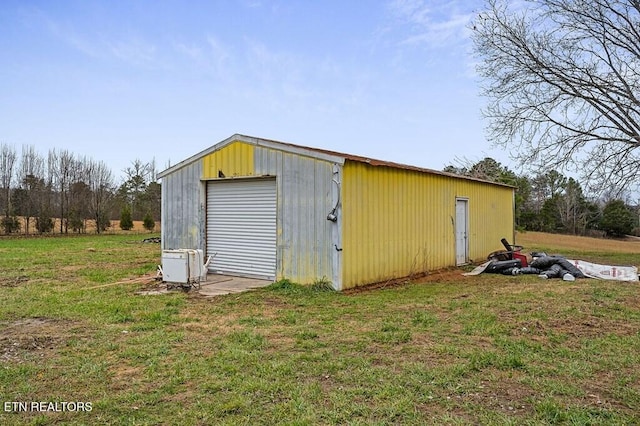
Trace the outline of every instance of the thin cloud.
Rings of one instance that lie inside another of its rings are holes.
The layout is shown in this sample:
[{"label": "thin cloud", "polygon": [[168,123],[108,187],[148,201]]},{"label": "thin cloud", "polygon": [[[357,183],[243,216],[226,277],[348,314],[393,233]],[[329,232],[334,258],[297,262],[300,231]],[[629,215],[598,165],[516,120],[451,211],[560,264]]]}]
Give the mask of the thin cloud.
[{"label": "thin cloud", "polygon": [[428,25],[430,22],[430,18],[431,8],[422,0],[394,0],[389,5],[389,9],[400,19],[412,24],[421,25]]},{"label": "thin cloud", "polygon": [[110,55],[124,62],[135,65],[155,65],[157,49],[155,45],[135,37],[130,39],[120,40],[114,40],[105,42],[105,45]]},{"label": "thin cloud", "polygon": [[426,44],[432,46],[436,46],[440,47],[466,40],[468,35],[467,27],[472,18],[473,14],[467,14],[463,15],[455,15],[448,17],[446,21],[434,22],[425,25],[424,29],[416,34],[408,37],[401,43],[405,44]]},{"label": "thin cloud", "polygon": [[198,61],[202,60],[203,56],[203,49],[199,46],[191,44],[187,44],[176,41],[172,41],[172,46],[178,53],[186,56],[192,60]]},{"label": "thin cloud", "polygon": [[240,3],[245,7],[250,9],[254,9],[259,8],[263,6],[263,2],[258,0],[244,0]]},{"label": "thin cloud", "polygon": [[215,67],[218,72],[222,72],[225,67],[229,62],[232,56],[229,48],[220,41],[220,40],[213,36],[207,36],[207,47],[206,54],[211,60]]},{"label": "thin cloud", "polygon": [[204,40],[199,40],[192,42],[172,41],[171,45],[174,51],[186,57],[190,60],[195,62],[200,66],[205,66],[210,68],[214,68],[218,71],[222,70],[232,58],[231,49],[216,37],[212,35],[207,35]]},{"label": "thin cloud", "polygon": [[330,56],[316,57],[310,54],[278,49],[255,39],[244,38],[243,55],[238,57],[238,66],[233,70],[236,80],[235,90],[245,98],[255,100],[269,109],[297,114],[304,110],[312,109],[322,114],[337,113],[360,103],[366,98],[371,83],[369,73],[363,73],[360,68],[354,69],[346,67],[340,62]]},{"label": "thin cloud", "polygon": [[395,23],[393,27],[401,45],[418,45],[433,48],[442,48],[453,45],[463,44],[467,42],[469,35],[468,26],[474,15],[472,8],[475,2],[450,1],[445,3],[433,1],[417,0],[394,0],[388,4],[388,8]]},{"label": "thin cloud", "polygon": [[91,41],[84,37],[68,24],[53,19],[41,9],[32,6],[21,10],[24,25],[33,29],[36,28],[40,29],[66,44],[75,50],[85,55],[95,59],[104,57],[104,52],[100,49]]},{"label": "thin cloud", "polygon": [[136,35],[114,37],[101,33],[96,30],[81,30],[75,26],[65,21],[53,18],[40,9],[32,8],[26,12],[30,21],[30,25],[41,28],[55,39],[60,41],[79,53],[92,59],[106,60],[115,59],[136,66],[156,67],[161,65],[158,61],[158,50],[157,46]]}]

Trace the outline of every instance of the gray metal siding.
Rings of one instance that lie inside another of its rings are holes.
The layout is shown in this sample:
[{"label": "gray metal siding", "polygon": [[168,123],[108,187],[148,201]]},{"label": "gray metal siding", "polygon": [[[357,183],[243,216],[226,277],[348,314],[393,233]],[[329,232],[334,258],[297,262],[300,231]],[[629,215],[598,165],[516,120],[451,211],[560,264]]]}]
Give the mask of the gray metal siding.
[{"label": "gray metal siding", "polygon": [[333,271],[334,243],[334,228],[339,224],[326,220],[327,215],[334,207],[334,198],[332,190],[333,163],[326,161],[256,146],[254,153],[255,174],[259,176],[269,175],[277,177],[277,227],[278,233],[277,256],[277,276],[303,283],[309,283],[324,277],[334,282],[338,275]]},{"label": "gray metal siding", "polygon": [[251,276],[270,279],[275,279],[276,263],[276,188],[275,179],[254,179],[211,181],[207,184],[207,256],[214,256],[209,268],[210,272],[234,275]]},{"label": "gray metal siding", "polygon": [[162,249],[204,249],[205,215],[204,207],[205,191],[204,185],[201,181],[202,170],[201,162],[196,162],[181,168],[162,178],[162,201],[161,220]]}]

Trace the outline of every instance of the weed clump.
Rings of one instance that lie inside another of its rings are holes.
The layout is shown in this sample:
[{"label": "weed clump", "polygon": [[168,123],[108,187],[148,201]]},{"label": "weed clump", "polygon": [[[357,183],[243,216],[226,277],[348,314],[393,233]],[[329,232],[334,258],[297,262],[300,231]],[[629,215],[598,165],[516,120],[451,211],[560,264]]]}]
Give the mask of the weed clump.
[{"label": "weed clump", "polygon": [[284,292],[299,292],[302,290],[302,286],[298,284],[292,282],[286,278],[279,281],[275,282],[265,288],[271,291]]},{"label": "weed clump", "polygon": [[265,289],[272,291],[301,294],[308,294],[322,292],[334,292],[335,290],[332,285],[331,281],[330,281],[324,277],[320,279],[317,279],[312,283],[308,285],[304,285],[292,282],[285,278],[270,285]]},{"label": "weed clump", "polygon": [[322,279],[317,279],[311,284],[310,289],[317,292],[331,292],[335,291],[335,290],[330,280],[329,280],[325,277],[320,278]]}]

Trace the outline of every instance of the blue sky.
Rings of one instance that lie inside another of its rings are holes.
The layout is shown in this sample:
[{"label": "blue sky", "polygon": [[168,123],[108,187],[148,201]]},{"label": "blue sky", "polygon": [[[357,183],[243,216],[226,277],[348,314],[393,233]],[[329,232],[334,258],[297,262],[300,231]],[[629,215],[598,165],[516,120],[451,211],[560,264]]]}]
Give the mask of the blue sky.
[{"label": "blue sky", "polygon": [[480,110],[482,106],[467,24],[482,6],[481,0],[465,1],[398,0],[310,1],[222,0],[200,1],[1,1],[0,12],[0,141],[17,147],[33,144],[42,155],[54,147],[107,162],[117,177],[136,157],[146,162],[155,158],[159,171],[237,133],[328,149],[441,170],[461,158],[476,161],[489,155],[510,166],[508,156],[487,142]]}]

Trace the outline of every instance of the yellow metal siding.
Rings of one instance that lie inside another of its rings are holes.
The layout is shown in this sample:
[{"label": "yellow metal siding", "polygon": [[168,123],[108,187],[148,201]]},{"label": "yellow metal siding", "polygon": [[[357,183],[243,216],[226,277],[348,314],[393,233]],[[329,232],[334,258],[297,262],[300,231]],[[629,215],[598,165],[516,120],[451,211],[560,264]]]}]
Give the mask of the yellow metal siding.
[{"label": "yellow metal siding", "polygon": [[226,177],[254,176],[254,146],[252,145],[240,142],[233,142],[227,146],[206,156],[202,159],[203,165],[203,179],[218,178],[220,170]]},{"label": "yellow metal siding", "polygon": [[347,161],[344,167],[343,195],[342,199],[343,217],[343,289],[455,265],[455,197],[468,199],[468,231],[469,255],[471,259],[482,259],[491,251],[501,249],[500,237],[512,238],[513,232],[513,189],[439,175],[380,166],[376,167],[359,162]]}]

